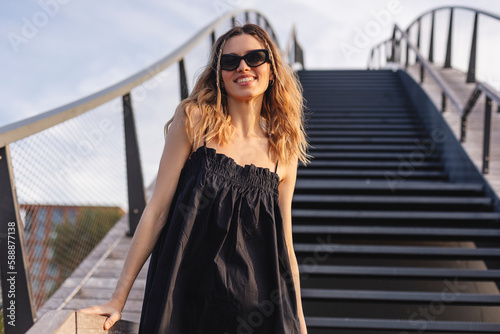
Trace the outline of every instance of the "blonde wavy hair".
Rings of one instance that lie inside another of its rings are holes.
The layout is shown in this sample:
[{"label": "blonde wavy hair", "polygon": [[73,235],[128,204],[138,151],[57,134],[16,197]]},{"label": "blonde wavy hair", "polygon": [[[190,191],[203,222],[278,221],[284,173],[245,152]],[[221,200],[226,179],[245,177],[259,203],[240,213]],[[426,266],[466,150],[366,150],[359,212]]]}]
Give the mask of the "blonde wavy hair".
[{"label": "blonde wavy hair", "polygon": [[[302,87],[297,76],[290,66],[283,61],[280,51],[264,29],[254,24],[246,24],[231,29],[217,39],[212,48],[208,64],[200,75],[189,97],[181,102],[178,107],[183,109],[186,115],[186,130],[192,145],[192,151],[196,149],[195,144],[217,138],[219,145],[229,143],[232,137],[234,129],[231,125],[231,117],[227,109],[227,94],[220,84],[222,80],[220,65],[220,59],[225,42],[232,37],[244,34],[251,35],[261,42],[270,52],[271,72],[275,75],[274,84],[270,84],[264,94],[261,112],[261,124],[269,136],[271,160],[278,160],[286,164],[295,156],[306,165],[311,157],[307,154],[308,144],[304,127],[304,103]],[[201,115],[201,120],[194,125],[193,118],[193,112],[197,108]],[[173,121],[173,117],[165,125],[165,137],[169,126]]]}]

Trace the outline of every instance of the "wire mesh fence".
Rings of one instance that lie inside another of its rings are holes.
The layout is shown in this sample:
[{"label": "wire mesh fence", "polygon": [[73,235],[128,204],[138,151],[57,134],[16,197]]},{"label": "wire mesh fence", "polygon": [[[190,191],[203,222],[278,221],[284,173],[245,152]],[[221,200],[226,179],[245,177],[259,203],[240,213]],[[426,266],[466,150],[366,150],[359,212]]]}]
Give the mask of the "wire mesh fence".
[{"label": "wire mesh fence", "polygon": [[35,306],[39,308],[88,254],[105,234],[127,210],[122,115],[115,99],[84,114],[11,144],[12,163],[21,217],[24,227],[26,248]]}]

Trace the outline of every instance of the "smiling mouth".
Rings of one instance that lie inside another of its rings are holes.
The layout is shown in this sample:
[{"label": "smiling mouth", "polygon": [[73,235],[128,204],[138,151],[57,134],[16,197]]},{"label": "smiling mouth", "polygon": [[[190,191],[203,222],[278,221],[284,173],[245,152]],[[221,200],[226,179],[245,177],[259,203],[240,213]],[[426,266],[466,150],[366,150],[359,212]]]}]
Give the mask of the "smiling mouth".
[{"label": "smiling mouth", "polygon": [[253,77],[247,77],[240,79],[236,80],[236,83],[248,82],[250,81],[257,80]]}]

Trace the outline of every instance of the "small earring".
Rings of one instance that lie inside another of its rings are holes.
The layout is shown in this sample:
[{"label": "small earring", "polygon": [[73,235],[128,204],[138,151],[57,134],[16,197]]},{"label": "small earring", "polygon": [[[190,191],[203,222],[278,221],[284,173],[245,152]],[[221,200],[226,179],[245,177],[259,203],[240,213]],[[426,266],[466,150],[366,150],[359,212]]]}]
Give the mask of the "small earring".
[{"label": "small earring", "polygon": [[269,85],[272,86],[274,84],[275,80],[273,79],[269,81]]}]

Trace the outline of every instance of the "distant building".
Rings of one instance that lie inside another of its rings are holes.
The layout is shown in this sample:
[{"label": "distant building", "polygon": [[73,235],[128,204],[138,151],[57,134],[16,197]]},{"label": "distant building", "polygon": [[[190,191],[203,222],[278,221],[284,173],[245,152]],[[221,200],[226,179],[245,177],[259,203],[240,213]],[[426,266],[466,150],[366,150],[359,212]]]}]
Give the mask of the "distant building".
[{"label": "distant building", "polygon": [[35,305],[38,309],[73,271],[125,212],[119,207],[88,206],[39,205],[20,204],[20,211],[21,217],[24,224],[25,238],[28,261],[30,269],[30,279],[32,285]]}]

